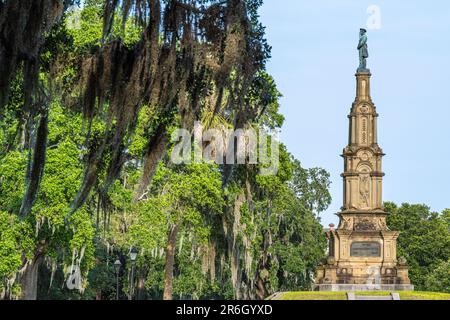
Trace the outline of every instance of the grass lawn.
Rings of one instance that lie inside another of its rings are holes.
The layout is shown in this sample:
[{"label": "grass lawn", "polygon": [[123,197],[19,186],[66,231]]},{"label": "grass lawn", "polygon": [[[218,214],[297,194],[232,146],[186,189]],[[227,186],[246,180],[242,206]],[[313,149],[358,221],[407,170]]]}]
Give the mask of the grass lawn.
[{"label": "grass lawn", "polygon": [[[346,292],[285,292],[273,295],[271,299],[276,300],[347,300]],[[400,295],[401,300],[450,300],[450,294],[445,293],[410,291],[397,291]],[[391,292],[370,291],[372,292],[355,292],[356,295],[367,295],[371,296],[380,295],[389,295]]]}]

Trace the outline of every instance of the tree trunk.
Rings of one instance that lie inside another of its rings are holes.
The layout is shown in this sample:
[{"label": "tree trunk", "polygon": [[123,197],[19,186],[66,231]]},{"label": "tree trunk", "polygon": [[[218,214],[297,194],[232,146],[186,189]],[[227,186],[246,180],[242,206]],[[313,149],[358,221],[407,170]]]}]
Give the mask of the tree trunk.
[{"label": "tree trunk", "polygon": [[37,255],[26,267],[21,277],[21,287],[22,291],[21,300],[37,300],[37,294],[38,274],[39,266],[42,260],[42,255]]},{"label": "tree trunk", "polygon": [[146,300],[147,296],[146,293],[145,282],[148,270],[144,267],[142,267],[138,269],[138,273],[137,278],[138,276],[137,282],[136,299],[139,300]]},{"label": "tree trunk", "polygon": [[[258,262],[257,273],[255,279],[255,292],[256,298],[260,300],[264,300],[266,298],[270,295],[268,290],[266,286],[266,282],[261,275],[261,271],[266,270],[266,268],[263,263],[264,262],[260,262],[259,264]],[[263,258],[264,261],[267,258]]]},{"label": "tree trunk", "polygon": [[165,300],[172,300],[173,292],[173,275],[175,255],[176,246],[176,242],[178,229],[178,225],[174,225],[169,232],[168,237],[168,242],[166,250],[165,278],[165,284],[163,298]]}]

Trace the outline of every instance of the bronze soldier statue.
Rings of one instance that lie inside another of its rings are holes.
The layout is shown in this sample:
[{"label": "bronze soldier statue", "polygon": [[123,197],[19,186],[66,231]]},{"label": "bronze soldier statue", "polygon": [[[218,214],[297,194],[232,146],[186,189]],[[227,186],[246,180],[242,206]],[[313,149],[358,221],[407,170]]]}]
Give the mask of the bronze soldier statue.
[{"label": "bronze soldier statue", "polygon": [[357,48],[359,51],[359,56],[360,64],[358,69],[357,72],[365,72],[369,71],[366,67],[366,60],[369,56],[368,52],[367,39],[367,30],[362,28],[360,30],[360,34],[359,43]]}]

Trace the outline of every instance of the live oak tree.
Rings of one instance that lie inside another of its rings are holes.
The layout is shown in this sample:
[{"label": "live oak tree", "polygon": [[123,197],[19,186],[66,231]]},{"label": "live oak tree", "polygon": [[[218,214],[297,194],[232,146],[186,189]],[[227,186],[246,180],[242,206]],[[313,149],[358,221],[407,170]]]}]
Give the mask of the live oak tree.
[{"label": "live oak tree", "polygon": [[[103,20],[101,46],[94,53],[74,62],[75,73],[79,73],[82,113],[89,123],[86,138],[88,142],[85,171],[81,184],[69,207],[65,222],[85,205],[93,186],[99,182],[100,168],[107,156],[105,177],[98,188],[103,204],[108,201],[106,194],[113,183],[118,177],[126,157],[127,140],[135,127],[137,114],[145,103],[156,108],[155,115],[164,115],[176,108],[180,97],[185,103],[179,105],[184,122],[188,127],[193,120],[204,88],[202,84],[205,80],[212,81],[218,92],[217,105],[222,103],[222,91],[243,81],[250,81],[257,68],[263,66],[264,46],[257,42],[258,35],[251,30],[245,4],[241,1],[217,2],[188,4],[176,1],[165,3],[158,1],[124,1],[121,6],[122,28],[125,28],[127,18],[133,8],[133,19],[142,31],[139,41],[129,47],[123,45],[120,39],[115,39],[112,34],[118,1],[104,1],[102,14]],[[18,110],[19,120],[28,119],[23,124],[19,123],[17,133],[24,132],[26,148],[29,154],[25,195],[18,213],[23,217],[29,216],[36,198],[44,170],[47,143],[49,102],[51,98],[47,88],[55,79],[50,79],[49,84],[39,78],[39,72],[43,71],[42,54],[52,27],[59,28],[65,11],[73,1],[1,1],[0,31],[2,36],[0,55],[3,76],[0,85],[2,114],[9,101],[11,82],[23,70],[23,103]],[[138,193],[143,192],[150,181],[158,161],[165,150],[164,128],[168,124],[163,122],[150,137],[145,156],[144,172]],[[98,143],[92,143],[91,126],[95,116],[103,117],[106,125],[102,136],[96,139]],[[57,72],[64,54],[58,55],[51,51],[55,63],[50,73]],[[231,81],[231,72],[246,65],[247,72],[240,72],[241,77]],[[98,112],[105,103],[109,104],[105,116],[99,116]],[[95,7],[99,2],[86,3]],[[30,271],[33,279],[36,271]],[[202,56],[209,51],[210,57]],[[255,42],[248,41],[253,37]]]},{"label": "live oak tree", "polygon": [[[280,95],[272,78],[264,70],[270,52],[257,11],[262,2],[258,0],[198,1],[88,0],[81,9],[70,6],[78,1],[49,0],[0,1],[0,191],[0,274],[4,298],[89,298],[111,298],[111,264],[118,256],[124,263],[120,289],[128,294],[130,262],[126,258],[131,244],[141,249],[137,263],[137,297],[210,297],[263,298],[279,288],[307,287],[312,266],[318,261],[322,240],[315,245],[312,239],[321,235],[317,214],[328,205],[328,176],[320,170],[304,171],[283,148],[281,169],[277,175],[267,179],[259,176],[259,167],[246,165],[215,166],[210,164],[172,165],[166,159],[172,145],[169,138],[173,126],[192,130],[195,121],[201,121],[207,129],[219,124],[231,129],[255,127],[280,128],[284,119],[278,112]],[[61,287],[76,268],[81,270],[82,280],[79,297]]]},{"label": "live oak tree", "polygon": [[[82,170],[79,160],[83,153],[76,145],[83,139],[81,135],[73,134],[73,132],[81,132],[81,118],[71,117],[69,113],[63,114],[60,106],[54,104],[49,115],[49,130],[48,141],[49,147],[46,153],[46,166],[40,183],[40,187],[30,215],[16,221],[17,226],[12,228],[25,228],[30,231],[22,234],[22,239],[17,238],[18,244],[27,243],[26,251],[28,254],[22,256],[19,265],[11,266],[9,273],[20,270],[17,278],[21,284],[21,296],[26,299],[35,299],[37,294],[38,276],[38,267],[44,263],[55,266],[67,266],[74,265],[81,266],[86,272],[92,264],[93,237],[94,231],[86,208],[80,210],[67,221],[66,228],[64,221],[71,198],[75,195]],[[1,176],[2,181],[0,185],[1,194],[0,201],[2,208],[11,215],[9,219],[13,219],[14,215],[20,210],[21,202],[25,188],[24,182],[27,160],[26,155],[19,151],[11,151],[0,160]]]},{"label": "live oak tree", "polygon": [[191,165],[165,170],[165,172],[160,173],[159,180],[156,184],[156,188],[161,189],[158,193],[157,208],[163,211],[167,225],[167,234],[165,254],[165,270],[164,299],[172,299],[173,293],[173,277],[178,235],[180,231],[192,235],[198,241],[199,245],[206,244],[210,231],[211,226],[207,225],[207,221],[213,221],[211,216],[219,214],[223,209],[223,202],[221,184],[221,176],[218,169],[205,164],[191,164]]}]

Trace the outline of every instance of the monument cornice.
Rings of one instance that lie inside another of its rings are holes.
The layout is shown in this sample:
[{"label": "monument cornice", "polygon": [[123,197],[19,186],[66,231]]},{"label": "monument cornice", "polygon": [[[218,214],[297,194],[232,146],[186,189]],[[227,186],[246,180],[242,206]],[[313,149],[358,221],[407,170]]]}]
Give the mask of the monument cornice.
[{"label": "monument cornice", "polygon": [[388,215],[389,213],[381,209],[371,209],[369,210],[344,210],[337,213],[338,216],[342,216],[340,215],[347,216],[351,216],[370,217],[375,217],[379,216],[382,217]]},{"label": "monument cornice", "polygon": [[374,171],[375,172],[371,172],[370,175],[372,177],[384,177],[385,175],[385,173],[384,172],[380,172]]},{"label": "monument cornice", "polygon": [[366,70],[368,71],[357,71],[355,74],[356,77],[361,76],[367,76],[371,77],[372,75],[369,69]]},{"label": "monument cornice", "polygon": [[349,172],[349,171],[347,172],[343,172],[341,175],[341,177],[345,178],[346,177],[358,177],[359,175],[359,173],[357,172],[353,172],[355,171]]},{"label": "monument cornice", "polygon": [[356,155],[359,151],[366,150],[371,152],[376,156],[384,156],[386,155],[383,151],[378,145],[379,144],[373,144],[370,146],[363,146],[356,144],[350,144],[345,148],[343,150],[343,154],[342,152],[341,157],[352,156]]}]

